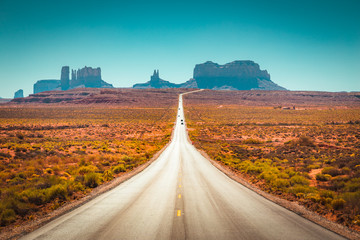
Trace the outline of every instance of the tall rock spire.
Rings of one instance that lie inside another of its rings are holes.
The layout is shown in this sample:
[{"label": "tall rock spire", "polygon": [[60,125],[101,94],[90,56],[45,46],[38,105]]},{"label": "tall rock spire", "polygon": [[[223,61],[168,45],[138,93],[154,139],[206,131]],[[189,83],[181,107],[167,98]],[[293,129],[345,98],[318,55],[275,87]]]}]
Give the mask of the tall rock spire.
[{"label": "tall rock spire", "polygon": [[61,89],[64,90],[68,90],[69,88],[70,83],[69,76],[69,66],[63,66],[61,72],[61,76],[60,80],[61,84]]}]

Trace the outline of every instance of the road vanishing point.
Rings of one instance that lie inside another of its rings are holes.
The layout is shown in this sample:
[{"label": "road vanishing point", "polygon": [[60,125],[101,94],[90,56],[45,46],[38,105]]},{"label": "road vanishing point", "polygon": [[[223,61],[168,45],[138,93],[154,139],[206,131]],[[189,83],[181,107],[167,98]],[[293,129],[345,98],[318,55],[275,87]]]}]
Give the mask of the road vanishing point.
[{"label": "road vanishing point", "polygon": [[187,135],[181,93],[179,100],[177,118],[171,142],[158,158],[144,170],[116,187],[68,213],[61,216],[23,237],[21,239],[77,239],[136,239],[143,240],[152,239],[156,240],[167,239],[260,239],[299,239],[303,240],[318,239],[345,239],[340,236],[268,200],[231,179],[215,167],[205,158],[198,151],[189,141]]}]

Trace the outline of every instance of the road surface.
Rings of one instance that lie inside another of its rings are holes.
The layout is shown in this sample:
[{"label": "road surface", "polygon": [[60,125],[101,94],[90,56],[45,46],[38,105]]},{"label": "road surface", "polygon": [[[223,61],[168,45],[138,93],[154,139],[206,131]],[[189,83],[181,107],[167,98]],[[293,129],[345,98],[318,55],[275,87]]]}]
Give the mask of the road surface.
[{"label": "road surface", "polygon": [[136,239],[142,240],[149,239],[279,239],[344,239],[338,235],[323,228],[271,202],[229,178],[217,169],[194,148],[188,141],[182,103],[182,97],[180,94],[178,113],[172,142],[156,161],[140,173],[110,191],[103,194],[82,206],[56,219],[21,239]]}]

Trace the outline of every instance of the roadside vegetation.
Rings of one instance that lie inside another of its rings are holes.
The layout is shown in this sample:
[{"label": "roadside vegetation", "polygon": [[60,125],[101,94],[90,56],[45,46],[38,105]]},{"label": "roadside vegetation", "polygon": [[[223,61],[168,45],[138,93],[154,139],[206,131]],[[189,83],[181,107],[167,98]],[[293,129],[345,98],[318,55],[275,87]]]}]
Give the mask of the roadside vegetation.
[{"label": "roadside vegetation", "polygon": [[35,219],[59,207],[65,203],[82,197],[92,191],[93,188],[110,181],[115,177],[133,169],[146,162],[169,141],[176,112],[176,108],[119,108],[112,106],[78,106],[74,107],[68,106],[42,106],[36,107],[29,106],[25,107],[0,107],[0,229],[11,224],[19,225],[24,221]]},{"label": "roadside vegetation", "polygon": [[285,110],[280,108],[259,106],[255,107],[230,105],[223,106],[218,104],[208,105],[192,104],[191,99],[185,99],[185,111],[190,138],[198,149],[202,149],[213,159],[226,166],[263,190],[292,201],[296,201],[310,209],[332,220],[360,231],[360,108],[323,108],[319,109]]}]

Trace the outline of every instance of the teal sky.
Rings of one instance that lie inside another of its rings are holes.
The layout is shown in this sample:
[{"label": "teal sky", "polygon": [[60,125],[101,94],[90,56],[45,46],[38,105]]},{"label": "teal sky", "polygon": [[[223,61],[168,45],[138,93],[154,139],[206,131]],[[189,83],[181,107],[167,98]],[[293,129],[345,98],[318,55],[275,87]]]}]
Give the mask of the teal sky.
[{"label": "teal sky", "polygon": [[160,78],[176,83],[181,83],[191,78],[195,64],[202,63],[209,60],[222,64],[236,60],[253,60],[269,72],[274,82],[290,90],[360,91],[360,1],[356,0],[315,0],[229,1],[225,0],[219,1],[139,1],[135,0],[123,1],[92,0],[80,1],[63,0],[59,1],[35,0],[30,1],[8,0],[0,0],[0,97],[13,97],[14,91],[23,88],[25,95],[32,93],[33,84],[39,79],[59,79],[61,67],[67,65],[75,69],[86,66],[101,67],[103,79],[117,87],[130,87],[136,83],[148,81],[154,69],[160,69]]}]

